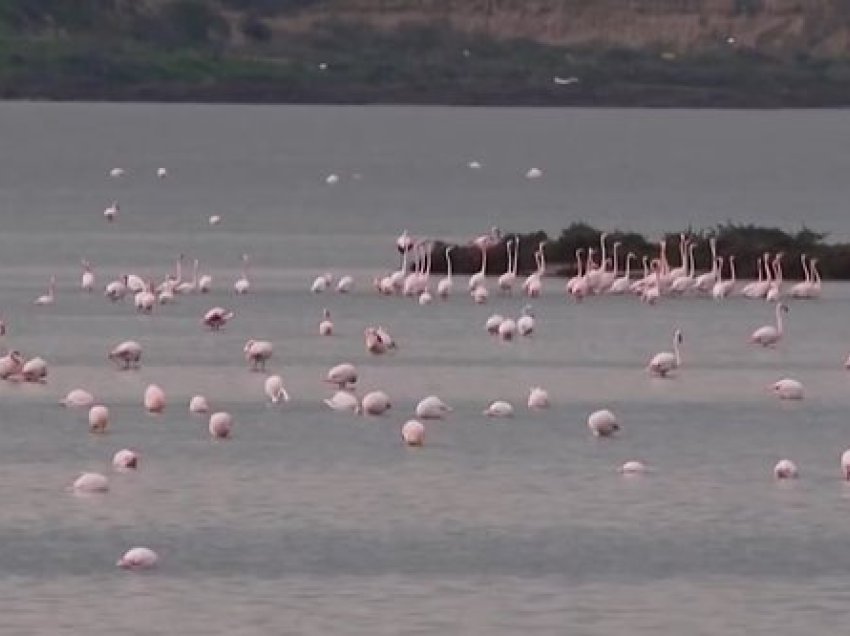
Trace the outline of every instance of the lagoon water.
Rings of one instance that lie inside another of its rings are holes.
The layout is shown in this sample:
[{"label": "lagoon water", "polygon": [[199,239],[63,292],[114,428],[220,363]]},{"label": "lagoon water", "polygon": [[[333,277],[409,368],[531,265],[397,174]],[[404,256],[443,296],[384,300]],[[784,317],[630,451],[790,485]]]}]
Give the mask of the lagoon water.
[{"label": "lagoon water", "polygon": [[[773,320],[773,306],[749,300],[667,299],[653,309],[628,298],[594,298],[579,307],[564,299],[562,280],[548,279],[535,305],[538,333],[508,345],[491,340],[481,326],[493,311],[517,315],[525,300],[493,297],[487,306],[473,306],[459,277],[452,300],[423,308],[408,299],[375,296],[371,277],[399,266],[392,240],[401,231],[466,240],[496,224],[507,230],[556,232],[574,220],[650,233],[733,220],[798,229],[801,223],[849,239],[850,134],[842,111],[739,112],[34,104],[0,104],[0,312],[9,329],[0,345],[43,357],[51,364],[46,385],[0,384],[0,631],[4,634],[210,634],[518,634],[762,634],[837,633],[846,622],[850,577],[850,485],[841,481],[837,458],[850,444],[850,380],[841,365],[850,349],[850,287],[827,281],[820,301],[791,301],[786,337],[776,350],[753,349],[746,342],[750,331]],[[161,279],[181,251],[214,276],[212,293],[184,297],[148,316],[78,290],[81,257],[93,261],[99,286],[127,271]],[[328,366],[345,359],[359,365],[361,389],[384,388],[394,401],[389,416],[363,419],[332,412],[320,402],[331,393],[320,380]],[[264,404],[261,374],[248,372],[240,349],[252,336],[276,343],[270,369],[282,373],[294,400],[278,409]],[[397,433],[419,398],[438,393],[456,409],[446,421],[428,424],[425,448],[402,448]],[[89,388],[114,414],[110,434],[96,438],[86,432],[85,414],[63,410],[56,402],[74,385]],[[197,392],[237,419],[232,441],[209,441],[204,420],[188,416],[185,404]],[[666,382],[648,377],[643,367],[654,352],[669,349],[674,326],[684,331],[684,368]],[[141,370],[119,374],[105,359],[110,346],[130,337],[146,347]],[[130,545],[150,545],[163,559],[155,572],[130,575],[113,564]],[[397,353],[375,359],[362,351],[362,329],[380,322],[401,344]],[[79,471],[109,473],[113,489],[103,497],[75,497],[64,489]],[[602,406],[614,410],[624,427],[618,439],[596,440],[586,431],[586,415]],[[354,274],[357,286],[351,296],[309,294],[312,278],[325,271]],[[780,403],[765,388],[786,375],[804,381],[808,395],[801,403]],[[237,317],[219,334],[204,331],[198,321],[205,310],[218,304],[233,308]],[[138,474],[110,474],[109,458],[121,447],[135,447],[143,456]],[[142,391],[152,381],[165,387],[169,403],[164,416],[150,417],[141,408]],[[253,292],[240,298],[230,292],[243,252],[253,257]],[[547,387],[554,407],[539,414],[524,410],[528,387]],[[518,410],[512,420],[489,420],[480,413],[494,399],[510,399]],[[776,484],[771,467],[783,456],[798,462],[801,480]],[[641,459],[653,468],[644,478],[623,478],[615,469],[627,459]],[[314,334],[323,306],[330,309],[339,335],[324,340]],[[55,306],[33,307],[52,273],[58,277]],[[121,205],[118,221],[107,225],[101,211],[114,199]],[[532,165],[545,171],[536,182],[522,178]],[[117,165],[127,170],[122,180],[106,176]],[[165,181],[153,176],[159,165],[170,170]],[[323,182],[330,172],[341,176],[335,187]]]}]

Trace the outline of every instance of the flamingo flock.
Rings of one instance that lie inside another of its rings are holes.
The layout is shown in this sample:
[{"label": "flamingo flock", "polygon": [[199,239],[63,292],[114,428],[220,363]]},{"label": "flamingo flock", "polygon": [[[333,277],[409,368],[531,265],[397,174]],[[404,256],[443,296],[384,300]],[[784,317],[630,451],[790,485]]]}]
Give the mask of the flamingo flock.
[{"label": "flamingo flock", "polygon": [[[634,253],[621,254],[621,242],[614,242],[609,256],[607,234],[603,233],[599,243],[575,250],[576,274],[564,285],[565,296],[578,303],[597,296],[634,294],[650,306],[665,298],[702,295],[721,301],[737,296],[775,302],[775,324],[762,325],[749,336],[752,344],[768,348],[778,347],[783,337],[783,316],[790,310],[782,299],[815,299],[821,295],[821,279],[815,258],[800,256],[805,279],[789,287],[783,281],[782,253],[764,254],[757,258],[758,280],[742,285],[737,278],[735,254],[719,255],[715,239],[708,240],[711,257],[708,270],[698,274],[694,256],[696,242],[681,234],[678,268],[668,263],[666,242],[660,241],[658,257],[642,256],[643,275],[633,276]],[[374,277],[372,286],[382,296],[412,297],[421,306],[451,299],[456,292],[452,259],[453,246],[445,247],[446,274],[432,290],[432,254],[435,240],[415,238],[406,229],[395,242],[401,261],[399,269]],[[536,268],[521,283],[519,277],[520,241],[517,235],[504,240],[497,227],[469,242],[480,252],[480,268],[469,277],[465,288],[476,305],[489,302],[488,252],[504,245],[507,269],[495,279],[495,293],[508,298],[517,293],[538,299],[546,288],[546,240],[538,243],[533,255]],[[201,272],[199,259],[193,258],[191,278],[184,277],[185,254],[178,255],[172,271],[159,281],[130,272],[122,273],[102,287],[106,300],[121,304],[129,294],[138,313],[152,315],[182,295],[209,294],[217,284],[211,274]],[[394,410],[392,398],[383,390],[373,389],[358,397],[357,388],[362,376],[353,362],[342,362],[331,367],[321,380],[332,387],[332,393],[322,401],[331,410],[358,416],[381,417]],[[262,392],[269,407],[279,408],[293,400],[281,374],[267,372],[267,365],[274,359],[275,345],[269,340],[251,338],[244,343],[242,354],[249,370],[263,375]],[[449,419],[455,410],[435,394],[420,398],[412,414],[399,429],[404,446],[423,447],[427,422]],[[48,363],[38,356],[27,358],[14,348],[0,356],[0,380],[47,383]],[[516,317],[494,314],[485,322],[486,331],[506,343],[538,333],[534,307],[527,302]],[[110,409],[85,388],[73,388],[58,402],[68,409],[87,409],[88,429],[92,435],[107,435],[111,425]],[[214,410],[204,395],[193,395],[187,408],[191,415],[208,417],[207,430],[212,440],[227,440],[233,437],[236,422],[230,412]],[[685,369],[681,349],[684,343],[682,329],[674,329],[671,351],[661,351],[650,358],[646,371],[669,382]],[[405,355],[393,336],[382,325],[368,325],[363,329],[364,349],[370,356]],[[116,365],[116,371],[130,371],[141,367],[143,346],[135,340],[125,340],[108,348],[107,360]],[[322,272],[309,284],[309,293],[350,295],[358,289],[354,276]],[[610,409],[602,408],[587,415],[586,425],[592,437],[611,438],[622,430],[619,418]],[[109,496],[109,479],[101,473],[86,472],[76,477],[68,489],[79,495]],[[136,545],[118,559],[117,566],[132,571],[156,567],[160,556],[150,548]],[[235,310],[215,305],[204,313],[199,322],[212,333],[241,318]],[[149,384],[140,403],[150,415],[162,415],[168,407],[166,391],[159,384]],[[804,386],[797,380],[786,377],[767,387],[782,400],[803,400]],[[115,453],[110,463],[115,471],[131,473],[140,469],[140,452],[123,448]],[[241,276],[232,283],[232,291],[237,298],[254,291],[249,254],[241,255]],[[488,418],[510,420],[519,414],[507,399],[494,399],[481,413]],[[552,408],[549,392],[539,385],[528,388],[527,409],[533,412]],[[56,294],[57,278],[51,274],[46,293],[33,301],[34,311],[48,311],[63,299]],[[97,289],[94,265],[83,257],[79,290],[89,295]],[[800,473],[792,460],[783,458],[772,471],[777,479],[796,479]],[[326,338],[337,333],[330,311],[323,308],[317,334]],[[641,475],[649,470],[643,462],[631,459],[618,469],[625,475]],[[850,448],[840,457],[841,477],[850,481]],[[117,224],[119,207],[116,201],[103,213],[107,220]],[[534,168],[527,173],[528,179],[542,178],[542,172]],[[114,178],[122,178],[125,172],[117,168],[109,173]],[[162,167],[156,173],[160,180],[169,176]],[[208,224],[216,225],[221,217],[212,216]]]}]

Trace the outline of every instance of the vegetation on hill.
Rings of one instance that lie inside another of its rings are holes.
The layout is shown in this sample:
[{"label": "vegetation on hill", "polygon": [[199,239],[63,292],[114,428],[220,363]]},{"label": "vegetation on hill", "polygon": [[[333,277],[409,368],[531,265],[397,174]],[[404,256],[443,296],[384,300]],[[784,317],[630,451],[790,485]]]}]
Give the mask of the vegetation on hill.
[{"label": "vegetation on hill", "polygon": [[[775,228],[758,227],[751,225],[735,225],[730,223],[708,230],[695,231],[688,227],[681,233],[697,244],[694,254],[698,269],[710,269],[711,256],[708,238],[716,237],[718,256],[735,255],[737,275],[742,278],[757,278],[756,259],[768,251],[772,258],[778,251],[783,253],[783,272],[787,278],[803,278],[800,254],[818,259],[819,269],[824,278],[850,279],[850,244],[837,244],[825,242],[826,235],[804,228],[793,235]],[[598,264],[601,231],[584,223],[573,223],[556,238],[551,238],[541,231],[524,234],[509,233],[504,235],[500,243],[488,249],[487,272],[491,274],[505,273],[507,256],[506,242],[511,239],[520,238],[519,274],[527,274],[537,270],[534,253],[543,240],[547,273],[562,276],[573,276],[576,271],[575,252],[579,249],[594,248]],[[658,258],[660,253],[659,242],[653,242],[636,233],[613,231],[607,233],[606,245],[610,258],[614,241],[621,242],[618,259],[621,272],[625,255],[629,252],[636,253],[638,267],[644,254],[650,259]],[[456,246],[452,253],[453,272],[470,275],[481,268],[481,253],[479,247],[469,244]],[[673,268],[681,264],[679,257],[680,234],[672,233],[665,236],[667,258]],[[432,271],[439,273],[446,270],[445,249],[449,244],[437,240],[433,247]]]},{"label": "vegetation on hill", "polygon": [[[608,14],[592,13],[587,2],[539,0],[525,4],[512,0],[478,0],[466,3],[434,0],[77,0],[4,0],[0,5],[0,98],[15,98],[275,102],[711,106],[793,106],[850,104],[850,60],[842,54],[819,55],[817,47],[834,40],[843,24],[840,13],[817,29],[804,30],[812,46],[800,41],[788,48],[731,45],[714,30],[708,13],[704,37],[690,44],[673,42],[649,30],[637,44],[615,39],[594,40],[591,27]],[[636,21],[651,15],[662,21],[676,6],[685,11],[692,3],[682,0],[645,0],[633,11]],[[721,0],[730,6],[723,23],[744,26],[757,22],[764,3],[756,0],[745,6]],[[553,10],[566,27],[562,38],[548,36],[544,26],[553,24]],[[818,0],[820,5],[832,7],[834,0]],[[514,34],[510,28],[514,14],[518,26]],[[617,15],[615,2],[608,12]]]}]

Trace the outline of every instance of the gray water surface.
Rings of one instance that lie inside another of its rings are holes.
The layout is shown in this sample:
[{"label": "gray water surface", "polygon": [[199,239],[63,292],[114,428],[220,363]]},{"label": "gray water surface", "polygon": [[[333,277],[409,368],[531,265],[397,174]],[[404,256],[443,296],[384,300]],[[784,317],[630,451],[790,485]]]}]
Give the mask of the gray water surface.
[{"label": "gray water surface", "polygon": [[[9,331],[0,345],[46,358],[51,370],[46,385],[0,383],[0,626],[2,634],[272,634],[615,634],[764,634],[837,633],[846,623],[850,577],[850,487],[840,479],[838,457],[850,444],[850,380],[842,367],[850,345],[850,285],[827,282],[821,300],[791,303],[784,339],[776,349],[755,349],[746,342],[753,329],[773,321],[773,306],[750,300],[665,299],[654,309],[629,298],[593,298],[578,306],[565,299],[562,280],[545,279],[543,296],[533,301],[538,325],[534,337],[500,344],[482,329],[491,312],[517,316],[526,299],[495,296],[484,306],[473,305],[459,276],[452,299],[422,308],[410,299],[377,297],[369,281],[399,266],[392,240],[405,227],[417,234],[466,239],[496,223],[508,229],[557,231],[573,219],[650,233],[729,220],[796,227],[802,218],[813,228],[849,237],[847,131],[844,112],[729,112],[490,109],[231,107],[15,103],[0,105],[0,311]],[[94,262],[99,288],[127,271],[161,279],[181,251],[214,276],[211,294],[185,296],[147,316],[78,289],[81,257]],[[331,365],[348,360],[360,367],[359,393],[380,387],[393,398],[390,415],[367,419],[333,412],[321,403],[332,391],[320,380]],[[263,374],[248,371],[241,350],[247,338],[268,338],[277,348],[268,369],[282,374],[294,400],[274,409],[263,400]],[[425,447],[402,447],[398,432],[421,396],[439,394],[455,408],[447,421],[427,423]],[[75,385],[87,388],[112,410],[110,433],[92,437],[84,413],[65,410],[56,402]],[[234,439],[215,443],[185,405],[196,392],[235,416]],[[643,369],[654,352],[668,349],[675,326],[684,331],[684,367],[669,380],[652,379]],[[115,569],[115,560],[131,545],[150,545],[162,558],[157,570],[139,575]],[[141,370],[118,373],[105,358],[110,346],[130,337],[146,348]],[[369,324],[384,324],[400,343],[398,352],[377,358],[363,351],[362,330]],[[109,474],[112,490],[102,497],[75,497],[65,489],[82,470]],[[355,275],[355,293],[312,295],[309,283],[325,270]],[[584,423],[597,407],[614,410],[624,429],[616,439],[594,439]],[[808,395],[799,403],[779,403],[766,388],[784,375],[802,380]],[[237,317],[218,334],[202,330],[199,317],[214,304],[233,308]],[[123,446],[138,449],[143,460],[137,474],[112,474],[110,456]],[[165,388],[169,405],[161,417],[145,414],[140,397],[150,381]],[[240,298],[231,293],[243,252],[253,259],[252,293]],[[533,414],[523,407],[533,385],[547,387],[554,406]],[[510,400],[518,413],[510,420],[489,420],[480,413],[494,399]],[[782,456],[795,459],[802,478],[777,484],[771,468]],[[628,459],[641,459],[652,468],[643,478],[624,478],[616,469]],[[315,335],[322,308],[330,308],[338,333],[330,339]],[[33,306],[52,273],[58,277],[56,304]],[[121,205],[118,221],[107,225],[101,212],[115,198]],[[531,165],[545,170],[538,182],[523,179]],[[119,181],[106,176],[115,165],[128,171]],[[335,187],[323,181],[332,171],[342,177]],[[479,173],[465,167],[472,158],[485,165]],[[224,216],[220,226],[207,225],[210,213]],[[169,179],[154,178],[159,165],[169,168]]]}]

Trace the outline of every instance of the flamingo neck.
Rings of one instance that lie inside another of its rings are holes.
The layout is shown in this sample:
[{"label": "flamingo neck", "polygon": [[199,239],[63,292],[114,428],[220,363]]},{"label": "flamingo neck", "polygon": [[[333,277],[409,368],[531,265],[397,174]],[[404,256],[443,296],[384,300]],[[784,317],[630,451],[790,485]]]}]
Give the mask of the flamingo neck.
[{"label": "flamingo neck", "polygon": [[449,279],[451,279],[452,275],[452,266],[451,255],[450,257],[451,250],[446,250],[447,273],[448,280]]},{"label": "flamingo neck", "polygon": [[674,351],[676,362],[676,367],[681,366],[681,360],[679,344],[679,338],[677,333],[674,337]]},{"label": "flamingo neck", "polygon": [[782,307],[781,303],[777,302],[776,313],[777,333],[781,335],[783,333],[782,312]]},{"label": "flamingo neck", "polygon": [[806,261],[806,256],[802,254],[801,258],[802,270],[803,268],[805,283],[807,284],[811,284],[811,277]]},{"label": "flamingo neck", "polygon": [[618,271],[618,246],[615,242],[613,250],[613,272],[615,279]]},{"label": "flamingo neck", "polygon": [[513,272],[514,276],[516,276],[518,272],[518,264],[520,243],[520,239],[517,237],[514,248]]},{"label": "flamingo neck", "polygon": [[482,262],[480,272],[481,275],[486,275],[486,269],[487,253],[486,248],[482,247],[481,249],[482,257]]}]

